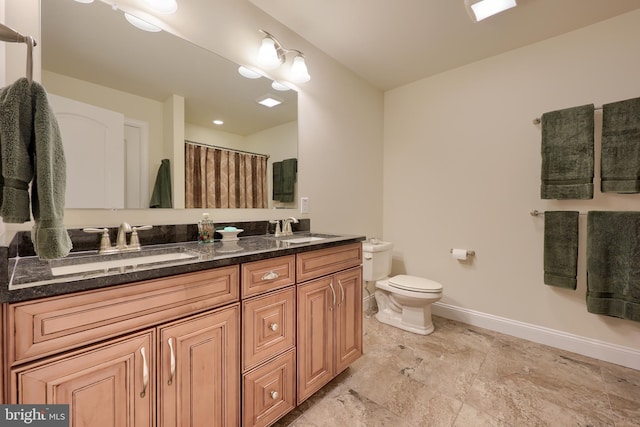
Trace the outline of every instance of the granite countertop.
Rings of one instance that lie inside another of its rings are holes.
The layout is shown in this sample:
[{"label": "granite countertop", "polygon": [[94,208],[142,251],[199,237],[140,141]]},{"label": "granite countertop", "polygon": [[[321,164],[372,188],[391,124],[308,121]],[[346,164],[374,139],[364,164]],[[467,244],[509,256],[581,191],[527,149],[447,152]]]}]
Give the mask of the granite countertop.
[{"label": "granite countertop", "polygon": [[[194,241],[175,243],[143,246],[142,251],[126,254],[97,255],[97,251],[76,252],[64,259],[48,261],[41,260],[35,256],[10,258],[8,267],[9,279],[8,284],[0,286],[0,302],[18,302],[129,283],[259,260],[364,241],[366,236],[311,233],[315,236],[328,236],[321,239],[303,243],[292,243],[267,235],[260,235],[241,237],[236,241],[224,242],[220,240],[207,244],[200,244]],[[73,272],[74,265],[90,263],[93,267],[84,272]],[[129,260],[135,257],[143,257],[145,263],[136,265]],[[288,238],[310,236],[308,232],[294,234]],[[153,262],[167,257],[169,260]]]}]

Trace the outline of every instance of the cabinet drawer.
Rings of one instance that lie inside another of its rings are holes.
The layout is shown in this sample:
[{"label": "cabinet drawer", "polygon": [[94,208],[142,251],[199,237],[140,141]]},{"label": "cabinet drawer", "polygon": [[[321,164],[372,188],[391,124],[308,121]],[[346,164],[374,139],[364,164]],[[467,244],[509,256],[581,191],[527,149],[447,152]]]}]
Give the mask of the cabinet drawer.
[{"label": "cabinet drawer", "polygon": [[239,266],[230,266],[108,288],[101,290],[90,291],[28,302],[12,304],[8,307],[9,330],[15,331],[9,339],[8,363],[11,365],[94,342],[225,304],[239,299]]},{"label": "cabinet drawer", "polygon": [[245,298],[249,296],[256,295],[264,292],[281,288],[295,283],[295,255],[288,256],[242,264],[242,297]]},{"label": "cabinet drawer", "polygon": [[266,426],[270,425],[295,407],[295,398],[294,391],[296,374],[295,365],[295,350],[292,349],[264,365],[248,373],[243,376],[243,426]]},{"label": "cabinet drawer", "polygon": [[362,245],[358,243],[297,254],[297,281],[300,282],[319,277],[356,266],[361,265],[362,261]]},{"label": "cabinet drawer", "polygon": [[263,296],[244,301],[242,305],[243,367],[244,371],[279,353],[295,345],[295,287],[285,289]]}]

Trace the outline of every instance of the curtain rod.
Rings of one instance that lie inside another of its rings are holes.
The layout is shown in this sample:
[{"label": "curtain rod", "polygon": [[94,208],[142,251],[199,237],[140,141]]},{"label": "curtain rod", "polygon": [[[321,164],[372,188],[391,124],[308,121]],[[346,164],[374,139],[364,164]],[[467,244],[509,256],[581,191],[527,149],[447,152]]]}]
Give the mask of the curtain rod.
[{"label": "curtain rod", "polygon": [[268,159],[270,158],[270,154],[265,154],[253,152],[234,149],[226,147],[219,146],[200,143],[188,140],[185,140],[185,143],[188,143],[194,145],[210,148],[215,148],[224,150],[232,152],[235,152],[243,154],[248,154],[260,156],[265,157]]},{"label": "curtain rod", "polygon": [[[532,122],[535,126],[536,125],[541,123],[541,118],[537,117],[532,120]],[[602,110],[602,107],[595,107],[594,110]]]}]

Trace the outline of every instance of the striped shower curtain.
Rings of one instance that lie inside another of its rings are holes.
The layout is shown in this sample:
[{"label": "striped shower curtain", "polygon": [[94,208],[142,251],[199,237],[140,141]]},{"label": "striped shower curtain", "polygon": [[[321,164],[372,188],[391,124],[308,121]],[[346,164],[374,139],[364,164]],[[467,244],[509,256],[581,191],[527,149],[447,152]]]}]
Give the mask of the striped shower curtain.
[{"label": "striped shower curtain", "polygon": [[258,154],[240,152],[185,142],[185,208],[267,208],[267,156]]}]

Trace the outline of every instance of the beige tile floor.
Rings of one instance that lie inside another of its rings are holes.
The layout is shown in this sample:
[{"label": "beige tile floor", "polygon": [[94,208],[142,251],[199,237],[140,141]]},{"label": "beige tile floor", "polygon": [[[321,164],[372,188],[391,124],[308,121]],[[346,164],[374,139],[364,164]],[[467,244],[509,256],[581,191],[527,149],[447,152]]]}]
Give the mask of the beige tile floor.
[{"label": "beige tile floor", "polygon": [[430,336],[415,335],[383,324],[372,317],[364,320],[364,355],[349,368],[308,400],[278,422],[277,426],[309,427],[438,426],[610,426],[621,427],[640,426],[640,371],[627,368],[450,320],[434,317],[436,329]]}]

